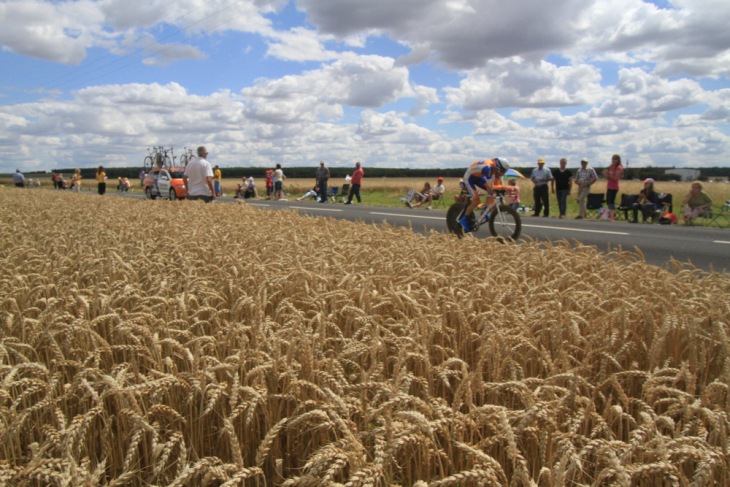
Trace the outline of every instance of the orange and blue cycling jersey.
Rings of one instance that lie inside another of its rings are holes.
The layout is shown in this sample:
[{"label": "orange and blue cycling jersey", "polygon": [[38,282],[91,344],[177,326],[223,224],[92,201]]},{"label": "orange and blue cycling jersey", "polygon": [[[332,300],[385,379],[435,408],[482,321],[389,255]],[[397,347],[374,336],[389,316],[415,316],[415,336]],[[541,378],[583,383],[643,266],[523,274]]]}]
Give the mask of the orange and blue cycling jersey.
[{"label": "orange and blue cycling jersey", "polygon": [[502,182],[497,175],[497,171],[494,166],[494,161],[490,159],[474,162],[468,167],[463,178],[466,183],[466,188],[469,193],[469,197],[473,197],[475,189],[478,187],[488,192],[487,184],[494,189],[506,189],[502,186]]}]

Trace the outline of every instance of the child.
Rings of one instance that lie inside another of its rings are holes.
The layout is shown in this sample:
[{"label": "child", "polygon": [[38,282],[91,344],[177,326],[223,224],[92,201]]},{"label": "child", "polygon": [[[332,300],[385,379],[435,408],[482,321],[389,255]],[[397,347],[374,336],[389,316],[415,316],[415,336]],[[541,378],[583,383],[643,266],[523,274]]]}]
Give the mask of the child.
[{"label": "child", "polygon": [[509,205],[515,210],[519,208],[520,204],[520,188],[516,184],[516,179],[508,179],[508,186],[507,190],[508,201]]}]

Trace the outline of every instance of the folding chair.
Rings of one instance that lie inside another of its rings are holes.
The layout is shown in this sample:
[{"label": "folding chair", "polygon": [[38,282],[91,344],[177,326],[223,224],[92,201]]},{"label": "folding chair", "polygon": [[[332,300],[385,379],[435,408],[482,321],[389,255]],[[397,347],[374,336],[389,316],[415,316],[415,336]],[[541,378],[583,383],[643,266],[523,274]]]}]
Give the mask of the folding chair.
[{"label": "folding chair", "polygon": [[620,205],[616,209],[615,215],[615,219],[620,219],[621,215],[623,215],[623,219],[627,221],[629,220],[628,212],[633,209],[634,204],[638,203],[639,198],[639,194],[622,194],[621,196]]},{"label": "folding chair", "polygon": [[587,197],[586,203],[587,215],[598,215],[598,211],[603,205],[605,201],[605,195],[602,193],[589,193]]},{"label": "folding chair", "polygon": [[344,202],[345,198],[349,195],[350,184],[348,183],[344,183],[341,188],[338,194],[335,198],[335,201],[339,201]]},{"label": "folding chair", "polygon": [[730,224],[730,200],[727,200],[720,208],[716,210],[713,208],[711,211],[711,219],[708,224],[709,226],[716,225],[717,227],[721,227],[723,222],[726,224]]},{"label": "folding chair", "polygon": [[437,199],[432,199],[432,205],[435,207],[446,207],[446,202],[445,204],[446,196],[446,192],[445,192]]},{"label": "folding chair", "polygon": [[672,198],[672,194],[668,193],[660,193],[658,197],[658,205],[661,212],[672,212],[673,210]]},{"label": "folding chair", "polygon": [[327,193],[327,198],[332,200],[332,202],[336,202],[336,198],[338,194],[339,188],[338,186],[333,186],[331,187],[330,187]]}]

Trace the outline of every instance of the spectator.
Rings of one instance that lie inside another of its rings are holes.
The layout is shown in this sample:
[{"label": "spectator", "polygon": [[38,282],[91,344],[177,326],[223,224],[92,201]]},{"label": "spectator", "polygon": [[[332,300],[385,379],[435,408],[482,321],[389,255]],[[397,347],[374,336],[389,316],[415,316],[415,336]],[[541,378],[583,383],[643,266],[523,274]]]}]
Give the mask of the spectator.
[{"label": "spectator", "polygon": [[140,187],[144,188],[144,181],[146,177],[146,174],[144,170],[140,170],[138,177],[140,181]]},{"label": "spectator", "polygon": [[695,219],[706,214],[711,209],[713,202],[710,196],[705,193],[701,182],[696,181],[691,184],[691,189],[683,201],[683,205],[685,205],[683,219],[684,225],[692,225]]},{"label": "spectator", "polygon": [[444,195],[445,191],[445,187],[443,183],[443,177],[438,177],[436,186],[432,187],[429,186],[429,190],[427,192],[423,193],[424,197],[423,199],[414,205],[415,208],[425,203],[428,203],[427,210],[431,210],[433,201],[440,200]]},{"label": "spectator", "polygon": [[320,203],[327,203],[328,180],[330,176],[329,170],[326,166],[324,161],[320,161],[319,166],[316,172],[316,179],[320,194]]},{"label": "spectator", "polygon": [[608,210],[608,221],[614,221],[615,215],[615,203],[617,194],[619,190],[619,182],[622,177],[623,172],[623,168],[621,164],[621,157],[617,154],[613,154],[611,165],[603,172],[603,176],[607,178],[607,184],[606,203]]},{"label": "spectator", "polygon": [[315,185],[307,192],[303,195],[296,199],[299,201],[310,198],[316,198],[321,195],[319,186],[316,182]]},{"label": "spectator", "polygon": [[431,187],[429,182],[424,182],[423,188],[419,191],[415,191],[414,189],[409,189],[405,198],[405,204],[411,208],[414,208],[413,201],[415,201],[419,206],[427,197],[426,195],[431,191]]},{"label": "spectator", "polygon": [[276,164],[276,168],[273,174],[274,174],[273,178],[274,182],[274,200],[282,200],[283,182],[286,178],[280,164]]},{"label": "spectator", "polygon": [[355,165],[355,170],[351,177],[351,185],[347,202],[344,204],[351,204],[353,197],[357,198],[358,203],[361,203],[361,199],[360,190],[361,186],[364,176],[364,171],[361,166],[361,164],[358,160]]},{"label": "spectator", "polygon": [[517,185],[515,179],[508,179],[506,193],[508,197],[508,203],[513,209],[517,210],[520,205],[520,189]]},{"label": "spectator", "polygon": [[214,179],[214,186],[216,198],[222,196],[222,173],[218,165],[215,165],[213,169]]},{"label": "spectator", "polygon": [[75,189],[78,192],[80,192],[82,175],[79,168],[76,168],[72,177],[71,184],[71,189]]},{"label": "spectator", "polygon": [[597,176],[594,169],[588,165],[588,160],[584,158],[581,161],[581,167],[577,170],[574,178],[578,188],[578,194],[577,198],[579,206],[579,214],[575,219],[582,219],[586,217],[587,208],[586,207],[586,201],[591,187],[597,180]]},{"label": "spectator", "polygon": [[654,188],[654,181],[652,178],[648,178],[643,181],[644,187],[640,192],[638,202],[633,205],[633,219],[631,223],[638,223],[638,211],[642,211],[642,222],[647,224],[647,218],[651,216],[655,213],[658,206],[659,197]]},{"label": "spectator", "polygon": [[247,186],[247,179],[244,175],[244,177],[242,177],[241,182],[237,184],[237,187],[235,191],[235,198],[244,198],[244,194],[246,190]]},{"label": "spectator", "polygon": [[201,200],[207,203],[214,201],[216,196],[213,180],[214,174],[209,162],[207,160],[208,153],[203,145],[197,148],[197,158],[193,158],[186,167],[183,176],[184,185],[188,188],[188,200]]},{"label": "spectator", "polygon": [[51,181],[52,179],[52,184],[54,189],[58,189],[58,174],[54,172],[52,172]]},{"label": "spectator", "polygon": [[556,195],[559,209],[559,218],[561,219],[566,217],[567,211],[567,199],[572,190],[572,184],[573,176],[571,171],[567,167],[567,158],[561,158],[559,162],[559,168],[552,170],[553,180],[551,180],[551,185],[552,193]]},{"label": "spectator", "polygon": [[266,186],[267,200],[271,200],[273,196],[274,180],[273,174],[273,170],[269,169],[268,169],[265,174],[266,180]]},{"label": "spectator", "polygon": [[[100,195],[104,195],[106,191],[106,183],[107,177],[105,172],[103,166],[99,165],[97,170],[96,177],[98,193]],[[79,184],[80,187],[80,181]]]},{"label": "spectator", "polygon": [[244,198],[248,199],[249,198],[258,198],[255,182],[253,177],[249,177],[247,181],[247,185],[246,190],[244,194]]},{"label": "spectator", "polygon": [[21,188],[25,187],[25,178],[24,176],[19,169],[16,169],[16,173],[14,173],[13,178],[13,182],[15,186],[15,187],[19,187]]},{"label": "spectator", "polygon": [[533,216],[538,216],[543,209],[543,217],[549,217],[549,189],[548,184],[552,181],[553,176],[550,170],[544,168],[545,160],[541,158],[537,160],[538,167],[532,170],[530,178],[534,186],[533,188],[534,204],[535,204]]}]

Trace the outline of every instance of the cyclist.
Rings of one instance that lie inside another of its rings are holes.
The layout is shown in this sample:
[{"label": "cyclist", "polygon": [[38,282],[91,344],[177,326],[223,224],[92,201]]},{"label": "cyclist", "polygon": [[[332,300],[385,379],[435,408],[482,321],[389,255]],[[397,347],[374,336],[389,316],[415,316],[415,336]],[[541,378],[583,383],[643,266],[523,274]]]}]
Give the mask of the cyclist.
[{"label": "cyclist", "polygon": [[502,185],[501,177],[506,173],[509,168],[508,162],[506,158],[496,158],[474,162],[468,167],[463,177],[468,195],[472,199],[464,214],[459,220],[465,232],[469,232],[473,229],[471,222],[474,210],[480,203],[480,198],[477,188],[481,188],[491,195],[496,190],[508,189]]}]

